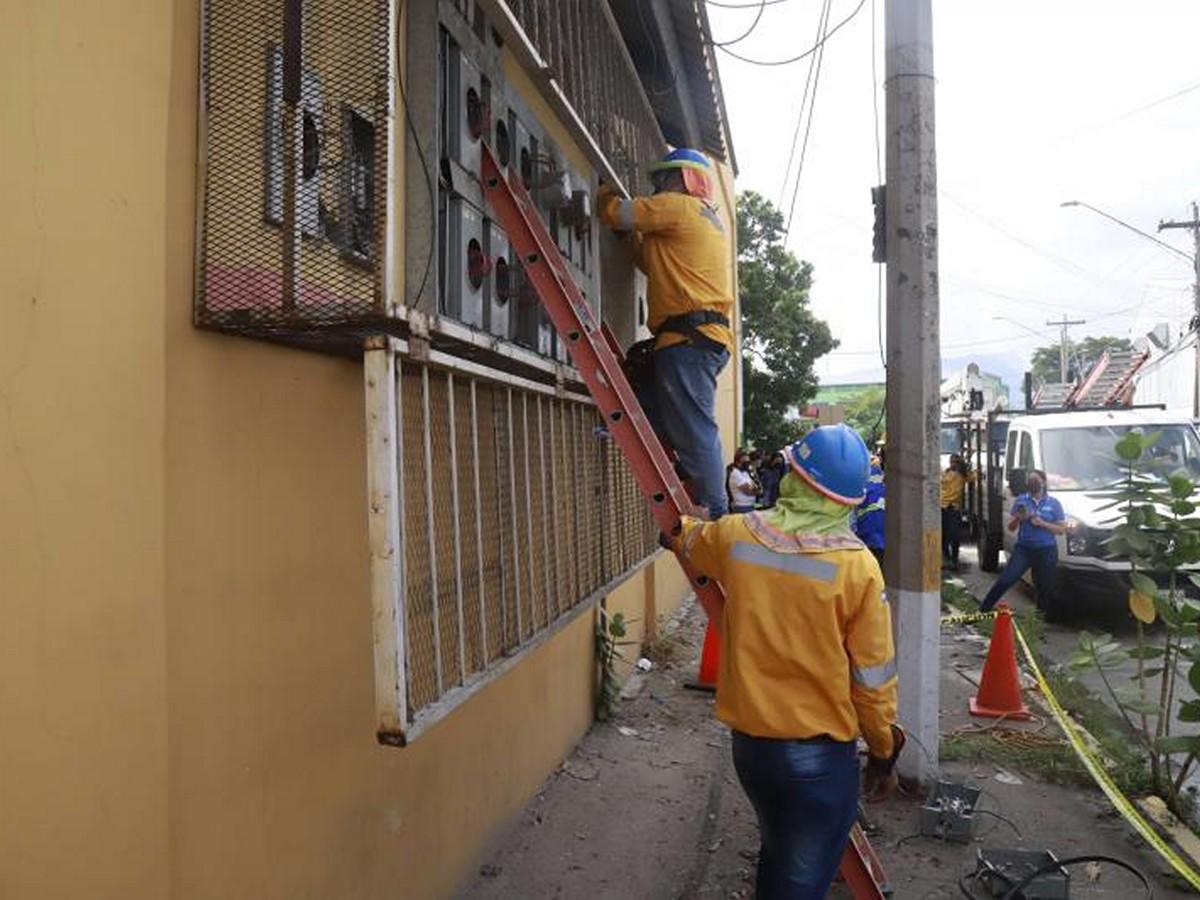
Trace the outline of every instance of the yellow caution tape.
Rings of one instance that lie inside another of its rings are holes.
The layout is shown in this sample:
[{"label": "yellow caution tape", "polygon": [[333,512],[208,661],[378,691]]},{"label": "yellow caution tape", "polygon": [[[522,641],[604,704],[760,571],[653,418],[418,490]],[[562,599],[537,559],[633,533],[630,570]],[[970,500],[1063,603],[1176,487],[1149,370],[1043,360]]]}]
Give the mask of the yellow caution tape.
[{"label": "yellow caution tape", "polygon": [[1068,716],[1054,695],[1020,629],[1014,620],[1013,625],[1016,636],[1029,666],[1032,671],[1054,717],[1080,759],[1098,785],[1129,824],[1171,865],[1174,870],[1194,888],[1200,890],[1200,875],[1170,847],[1130,802],[1113,781],[1103,766],[1084,742],[1075,724]]}]

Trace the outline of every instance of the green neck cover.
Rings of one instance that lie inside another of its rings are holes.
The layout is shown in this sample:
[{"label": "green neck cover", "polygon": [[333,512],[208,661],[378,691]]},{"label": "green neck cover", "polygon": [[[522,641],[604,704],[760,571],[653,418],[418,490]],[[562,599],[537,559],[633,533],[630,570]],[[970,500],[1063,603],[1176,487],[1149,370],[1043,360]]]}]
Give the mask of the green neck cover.
[{"label": "green neck cover", "polygon": [[851,507],[840,504],[818,493],[794,472],[790,472],[781,480],[779,497],[774,507],[761,513],[762,518],[768,525],[787,534],[834,535],[853,535],[850,523]]}]

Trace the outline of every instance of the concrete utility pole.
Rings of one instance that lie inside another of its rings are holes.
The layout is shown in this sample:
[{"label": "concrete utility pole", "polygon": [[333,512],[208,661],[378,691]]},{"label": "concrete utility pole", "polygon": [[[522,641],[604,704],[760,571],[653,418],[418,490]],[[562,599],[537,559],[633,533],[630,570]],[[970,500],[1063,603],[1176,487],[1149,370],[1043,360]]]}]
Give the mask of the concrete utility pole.
[{"label": "concrete utility pole", "polygon": [[[1192,207],[1193,216],[1190,222],[1160,221],[1158,231],[1169,229],[1185,228],[1192,231],[1194,246],[1192,259],[1194,275],[1194,314],[1190,329],[1194,331],[1200,328],[1200,209],[1194,201]],[[1198,335],[1195,345],[1194,385],[1193,396],[1193,418],[1200,418],[1200,335]]]},{"label": "concrete utility pole", "polygon": [[1068,382],[1068,346],[1069,334],[1068,330],[1070,326],[1086,324],[1086,320],[1070,320],[1064,315],[1061,321],[1047,321],[1046,326],[1060,326],[1060,382],[1064,383]]},{"label": "concrete utility pole", "polygon": [[939,486],[940,369],[934,95],[931,0],[885,0],[887,326],[887,482],[885,575],[897,639],[900,722],[912,737],[899,763],[901,775],[926,781],[936,777],[939,717],[940,588],[941,574]]}]

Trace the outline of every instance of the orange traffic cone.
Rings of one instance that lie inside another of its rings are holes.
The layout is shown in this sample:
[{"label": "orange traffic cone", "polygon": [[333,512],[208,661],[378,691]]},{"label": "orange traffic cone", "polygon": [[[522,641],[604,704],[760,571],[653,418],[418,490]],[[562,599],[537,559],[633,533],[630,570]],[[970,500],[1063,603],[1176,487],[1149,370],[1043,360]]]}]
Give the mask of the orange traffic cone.
[{"label": "orange traffic cone", "polygon": [[685,683],[686,688],[696,690],[706,691],[715,693],[718,673],[720,648],[720,639],[717,631],[712,622],[707,623],[697,679],[692,682]]},{"label": "orange traffic cone", "polygon": [[1000,604],[997,609],[998,613],[978,692],[969,702],[969,711],[973,716],[1025,720],[1031,717],[1022,697],[1017,666],[1013,630],[1012,613],[1006,604]]}]

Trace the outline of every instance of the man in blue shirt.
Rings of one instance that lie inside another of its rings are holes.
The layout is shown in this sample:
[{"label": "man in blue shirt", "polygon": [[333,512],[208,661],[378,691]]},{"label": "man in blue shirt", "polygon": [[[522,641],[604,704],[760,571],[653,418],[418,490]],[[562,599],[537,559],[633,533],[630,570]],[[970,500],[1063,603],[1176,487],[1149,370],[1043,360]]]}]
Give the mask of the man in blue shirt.
[{"label": "man in blue shirt", "polygon": [[1048,613],[1054,607],[1052,599],[1058,555],[1056,537],[1067,532],[1063,509],[1058,500],[1048,495],[1045,489],[1046,476],[1042,470],[1031,470],[1027,480],[1028,492],[1017,497],[1011,511],[1007,529],[1018,534],[1014,549],[1004,569],[981,603],[981,611],[990,611],[997,601],[1032,567],[1039,608]]}]

